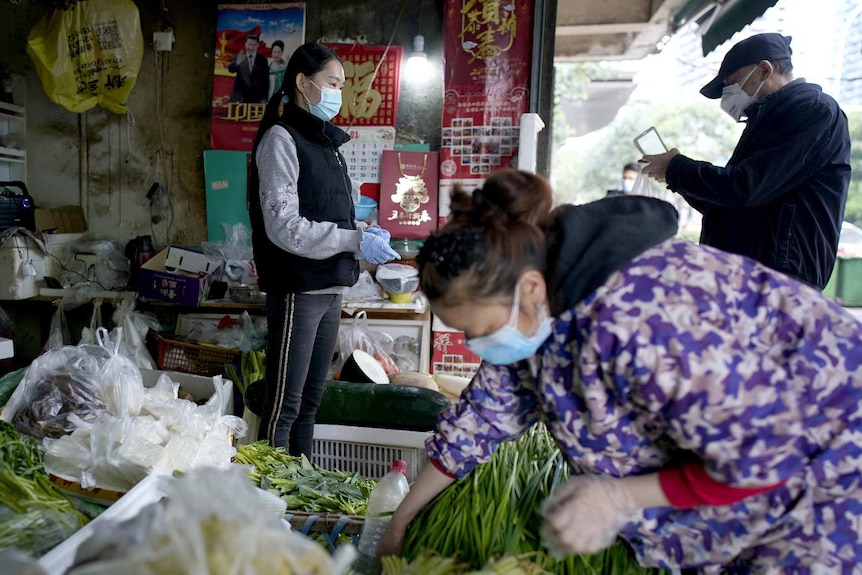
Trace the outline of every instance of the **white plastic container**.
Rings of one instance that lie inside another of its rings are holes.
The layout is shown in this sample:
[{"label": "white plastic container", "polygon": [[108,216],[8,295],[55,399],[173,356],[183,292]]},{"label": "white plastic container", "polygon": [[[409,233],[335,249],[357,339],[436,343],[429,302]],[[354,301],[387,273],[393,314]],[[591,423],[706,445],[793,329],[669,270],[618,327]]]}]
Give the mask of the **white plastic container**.
[{"label": "white plastic container", "polygon": [[[44,276],[44,254],[34,241],[21,235],[14,235],[0,246],[0,300],[17,300],[30,298],[36,296]],[[29,271],[30,276],[25,274],[25,266]]]},{"label": "white plastic container", "polygon": [[365,520],[358,544],[359,558],[352,568],[360,574],[371,575],[376,575],[376,552],[379,540],[387,529],[392,515],[409,491],[409,487],[406,475],[407,467],[404,461],[396,459],[393,463],[388,473],[379,481],[370,494]]}]

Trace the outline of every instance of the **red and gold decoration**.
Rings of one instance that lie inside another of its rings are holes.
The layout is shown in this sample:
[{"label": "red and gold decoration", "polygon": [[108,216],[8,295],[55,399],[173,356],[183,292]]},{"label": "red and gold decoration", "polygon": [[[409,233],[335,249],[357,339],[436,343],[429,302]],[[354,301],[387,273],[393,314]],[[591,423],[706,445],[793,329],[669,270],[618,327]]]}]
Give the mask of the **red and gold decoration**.
[{"label": "red and gold decoration", "polygon": [[516,165],[518,149],[520,115],[528,111],[530,70],[532,47],[533,2],[529,0],[444,0],[444,101],[440,175],[447,180],[483,179],[496,170]]},{"label": "red and gold decoration", "polygon": [[342,90],[342,107],[340,112],[333,120],[334,124],[344,127],[377,127],[388,126],[395,127],[397,117],[400,82],[400,69],[403,56],[403,46],[375,46],[356,44],[325,44],[331,49],[336,52],[343,62],[346,82]]},{"label": "red and gold decoration", "polygon": [[425,238],[436,229],[437,223],[438,189],[438,154],[434,152],[394,151],[383,151],[381,186],[378,225],[390,231],[393,238]]}]

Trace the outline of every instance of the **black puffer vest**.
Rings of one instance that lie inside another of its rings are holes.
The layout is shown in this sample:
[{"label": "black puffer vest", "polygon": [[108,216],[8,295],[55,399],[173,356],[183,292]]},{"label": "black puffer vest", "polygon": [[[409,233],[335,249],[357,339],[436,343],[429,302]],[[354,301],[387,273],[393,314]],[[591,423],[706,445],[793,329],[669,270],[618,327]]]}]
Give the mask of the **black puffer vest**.
[{"label": "black puffer vest", "polygon": [[[288,104],[278,124],[286,129],[295,141],[300,170],[297,184],[300,216],[315,222],[334,222],[341,229],[356,229],[350,181],[345,161],[338,148],[349,140],[349,136],[342,130],[313,116],[301,108]],[[300,257],[283,250],[270,241],[265,231],[261,209],[256,164],[252,160],[249,178],[249,211],[252,228],[252,242],[261,289],[269,293],[298,293],[340,286],[353,286],[358,279],[359,265],[354,254],[347,252],[322,260]]]}]

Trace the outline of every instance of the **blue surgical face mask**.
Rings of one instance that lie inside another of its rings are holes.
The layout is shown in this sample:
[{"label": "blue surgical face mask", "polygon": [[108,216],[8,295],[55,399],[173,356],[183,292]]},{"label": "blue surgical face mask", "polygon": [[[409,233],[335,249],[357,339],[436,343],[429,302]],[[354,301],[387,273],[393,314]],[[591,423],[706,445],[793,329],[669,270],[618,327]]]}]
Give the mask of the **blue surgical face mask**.
[{"label": "blue surgical face mask", "polygon": [[331,121],[338,113],[342,104],[342,95],[340,90],[324,87],[320,87],[309,79],[309,82],[320,90],[321,94],[321,98],[320,102],[316,104],[309,101],[307,97],[303,94],[309,106],[310,112],[316,117],[325,121]]},{"label": "blue surgical face mask", "polygon": [[466,344],[469,349],[491,364],[500,365],[509,365],[526,359],[534,355],[538,349],[552,333],[553,319],[549,316],[545,304],[539,306],[539,324],[534,334],[529,337],[522,334],[517,328],[520,298],[520,282],[515,289],[514,299],[509,322],[496,331],[488,335],[475,338],[467,339]]}]

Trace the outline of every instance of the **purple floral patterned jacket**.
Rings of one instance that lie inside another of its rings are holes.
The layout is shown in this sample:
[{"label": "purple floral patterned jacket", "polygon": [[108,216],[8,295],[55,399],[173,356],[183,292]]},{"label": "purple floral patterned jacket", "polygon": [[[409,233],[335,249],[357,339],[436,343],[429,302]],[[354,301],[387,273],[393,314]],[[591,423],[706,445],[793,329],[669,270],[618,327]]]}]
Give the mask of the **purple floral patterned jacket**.
[{"label": "purple floral patterned jacket", "polygon": [[645,566],[699,568],[705,573],[850,573],[862,559],[862,324],[817,291],[749,259],[675,239],[663,241],[634,258],[576,306],[556,316],[553,334],[532,359],[512,367],[484,364],[459,401],[441,415],[436,431],[426,444],[428,456],[459,479],[490,458],[498,443],[517,437],[538,421],[543,421],[572,465],[580,471],[618,477],[650,473],[697,456],[714,479],[732,486],[751,487],[784,483],[776,489],[727,506],[688,509],[656,508],[646,509],[621,532]]}]

